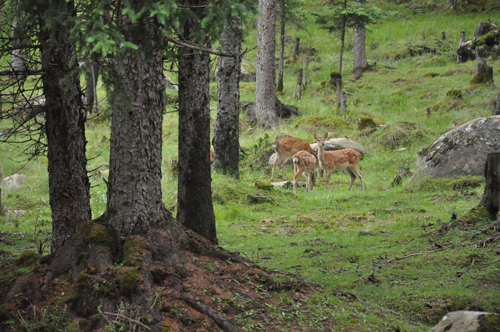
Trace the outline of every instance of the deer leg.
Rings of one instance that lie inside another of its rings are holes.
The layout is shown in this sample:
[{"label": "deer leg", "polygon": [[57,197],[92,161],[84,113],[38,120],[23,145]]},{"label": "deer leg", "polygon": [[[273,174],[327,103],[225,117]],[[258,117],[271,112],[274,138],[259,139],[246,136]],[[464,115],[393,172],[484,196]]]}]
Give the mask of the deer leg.
[{"label": "deer leg", "polygon": [[274,175],[275,169],[277,165],[281,158],[280,157],[278,153],[277,152],[276,157],[273,164],[271,180],[272,182],[274,179]]},{"label": "deer leg", "polygon": [[328,192],[329,189],[329,182],[333,172],[333,170],[329,170],[331,171],[327,171],[326,174],[326,188]]},{"label": "deer leg", "polygon": [[296,170],[294,166],[295,173],[294,175],[293,182],[294,194],[297,194],[297,182],[298,178],[302,175],[302,171],[297,167],[297,169]]},{"label": "deer leg", "polygon": [[361,190],[364,190],[363,180],[361,170],[360,172],[359,165],[358,167],[357,165],[353,167],[353,171],[357,176],[360,180],[361,186]]},{"label": "deer leg", "polygon": [[286,181],[286,179],[284,173],[284,164],[286,163],[287,159],[280,160],[280,163],[279,163],[282,176],[284,181]]},{"label": "deer leg", "polygon": [[353,185],[356,178],[356,177],[351,169],[347,168],[346,171],[346,173],[350,176],[351,180],[351,181],[348,191],[350,191]]}]

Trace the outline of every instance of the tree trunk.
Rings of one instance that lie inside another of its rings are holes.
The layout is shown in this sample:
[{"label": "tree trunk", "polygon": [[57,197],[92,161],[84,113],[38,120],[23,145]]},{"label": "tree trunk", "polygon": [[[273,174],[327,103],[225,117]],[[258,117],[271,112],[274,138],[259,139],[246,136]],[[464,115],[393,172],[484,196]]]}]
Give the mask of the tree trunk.
[{"label": "tree trunk", "polygon": [[[366,56],[365,41],[366,37],[365,30],[365,26],[355,26],[354,29],[353,62],[353,71],[355,80],[357,80],[362,76],[362,72],[368,67],[368,64]],[[361,6],[361,0],[356,0],[355,2],[357,6]]]},{"label": "tree trunk", "polygon": [[294,49],[294,55],[296,59],[299,57],[300,53],[300,38],[295,38]]},{"label": "tree trunk", "polygon": [[259,0],[259,8],[260,16],[258,20],[258,31],[257,50],[255,111],[258,125],[265,127],[276,127],[279,123],[278,116],[277,118],[275,109],[276,101],[276,91],[275,78],[276,74],[275,67],[275,28],[276,6],[276,0]]},{"label": "tree trunk", "polygon": [[346,100],[346,96],[345,92],[342,92],[341,97],[342,97],[341,108],[341,116],[344,120],[345,119],[346,109],[347,111]]},{"label": "tree trunk", "polygon": [[[342,72],[342,64],[345,39],[346,23],[347,19],[344,14],[342,19],[343,23],[341,31],[341,44],[339,56],[339,69],[338,71],[341,76]],[[342,95],[341,97],[342,83],[340,79],[338,82],[337,80],[337,107],[341,107]],[[344,8],[348,7],[347,6],[347,0],[344,0]]]},{"label": "tree trunk", "polygon": [[308,72],[309,62],[309,58],[312,52],[310,48],[308,48],[305,53],[304,62],[304,73],[303,88],[304,92],[306,90],[309,82],[309,76]]},{"label": "tree trunk", "polygon": [[12,25],[12,35],[13,39],[12,43],[13,49],[11,56],[11,62],[10,67],[13,72],[20,72],[15,74],[18,79],[26,77],[26,72],[28,64],[27,57],[23,49],[21,48],[25,42],[24,19],[24,14],[21,10],[17,10],[18,6],[15,6],[13,14]]},{"label": "tree trunk", "polygon": [[283,86],[284,64],[285,39],[285,0],[281,0],[280,3],[280,33],[279,68],[278,81],[277,88],[277,92],[283,92],[284,84]]},{"label": "tree trunk", "polygon": [[83,107],[78,70],[74,63],[76,55],[76,49],[75,44],[69,41],[69,32],[72,27],[51,19],[46,13],[53,11],[57,13],[65,13],[69,16],[75,12],[73,1],[63,0],[52,1],[45,7],[37,7],[40,27],[49,26],[53,29],[40,29],[39,38],[41,48],[42,68],[45,73],[42,77],[46,111],[45,124],[48,148],[48,164],[50,205],[52,212],[52,253],[60,249],[82,224],[91,218],[89,191],[90,186],[87,174],[86,166],[87,162]]},{"label": "tree trunk", "polygon": [[301,95],[302,84],[303,74],[303,70],[301,67],[298,71],[297,82],[296,86],[295,99],[298,100],[300,99]]},{"label": "tree trunk", "polygon": [[488,153],[487,158],[485,169],[485,176],[486,180],[484,193],[480,203],[478,204],[481,206],[485,206],[488,211],[492,216],[496,216],[499,211],[500,199],[500,153]]},{"label": "tree trunk", "polygon": [[163,54],[159,38],[161,30],[154,22],[141,20],[132,23],[128,17],[122,17],[125,39],[140,46],[137,51],[124,47],[116,58],[115,65],[116,79],[113,97],[113,105],[110,145],[110,165],[107,210],[108,222],[115,228],[122,239],[133,234],[145,234],[149,229],[172,217],[162,202],[161,181],[162,143],[162,121],[166,103],[164,94],[165,82],[163,75]]},{"label": "tree trunk", "polygon": [[[215,220],[212,202],[210,159],[210,100],[209,91],[210,57],[208,53],[180,47],[178,52],[179,108],[179,150],[178,173],[178,209],[177,218],[179,222],[212,242],[217,243]],[[201,20],[205,15],[205,6],[208,5],[208,0],[192,0],[188,3],[192,6],[192,10]],[[188,19],[184,29],[184,33],[181,37],[183,41],[192,41],[196,33],[197,28],[192,20]],[[206,44],[210,43],[206,40]]]},{"label": "tree trunk", "polygon": [[86,109],[88,113],[98,113],[98,99],[96,93],[96,88],[99,76],[100,65],[99,60],[99,55],[96,53],[92,53],[91,60],[88,67],[88,71],[86,77],[85,103]]},{"label": "tree trunk", "polygon": [[[224,174],[228,173],[235,178],[239,178],[239,78],[241,70],[241,56],[236,58],[224,57],[220,57],[218,62],[217,79],[217,115],[214,135],[213,139],[214,153],[214,158],[213,167],[216,172],[220,172]],[[240,18],[234,18],[231,23],[226,25],[223,33],[220,39],[220,45],[227,53],[236,54],[241,53],[241,38],[242,26]]]}]

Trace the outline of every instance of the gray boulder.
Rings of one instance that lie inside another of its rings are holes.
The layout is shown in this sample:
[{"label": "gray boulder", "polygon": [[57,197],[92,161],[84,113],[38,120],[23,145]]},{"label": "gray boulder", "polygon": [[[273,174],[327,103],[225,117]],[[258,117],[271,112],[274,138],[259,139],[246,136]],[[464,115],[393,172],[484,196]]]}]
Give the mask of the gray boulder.
[{"label": "gray boulder", "polygon": [[463,175],[483,175],[487,156],[488,153],[496,152],[500,152],[500,116],[490,116],[476,119],[468,122],[444,134],[427,148],[418,153],[417,160],[417,169],[413,178],[424,176],[429,176],[432,178],[438,178],[442,177],[451,178],[457,177]]},{"label": "gray boulder", "polygon": [[26,176],[22,174],[14,174],[1,180],[0,185],[1,188],[7,191],[10,190],[16,191],[20,189],[22,186],[25,180]]},{"label": "gray boulder", "polygon": [[[462,332],[485,331],[498,331],[500,328],[500,317],[496,314],[485,312],[463,311],[456,311],[448,313],[444,316],[437,326],[434,327],[430,332]],[[497,319],[491,319],[492,314]]]}]

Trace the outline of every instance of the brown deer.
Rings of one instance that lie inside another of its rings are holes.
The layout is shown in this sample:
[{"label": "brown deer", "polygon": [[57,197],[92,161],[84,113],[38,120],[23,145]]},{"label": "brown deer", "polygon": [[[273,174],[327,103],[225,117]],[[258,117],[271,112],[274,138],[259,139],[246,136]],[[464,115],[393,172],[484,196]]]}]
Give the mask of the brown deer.
[{"label": "brown deer", "polygon": [[306,178],[306,189],[309,193],[315,185],[317,168],[318,162],[315,156],[310,153],[303,150],[296,153],[292,158],[294,167],[294,178],[293,183],[294,193],[297,194],[297,180],[303,173]]},{"label": "brown deer", "polygon": [[312,154],[313,153],[312,149],[307,141],[296,138],[290,137],[286,137],[273,142],[273,147],[276,153],[276,157],[273,164],[271,180],[272,182],[274,179],[274,174],[276,166],[279,165],[284,182],[286,180],[284,173],[284,163],[291,158],[296,153],[303,150],[308,152]]},{"label": "brown deer", "polygon": [[327,134],[319,138],[314,133],[314,137],[318,142],[318,154],[319,166],[326,172],[326,183],[327,191],[329,188],[329,182],[333,171],[345,171],[351,178],[349,190],[350,191],[357,176],[360,180],[361,184],[361,190],[364,190],[362,175],[359,168],[359,164],[362,154],[352,149],[345,149],[333,151],[325,151],[324,148],[325,142],[323,141],[327,138]]}]

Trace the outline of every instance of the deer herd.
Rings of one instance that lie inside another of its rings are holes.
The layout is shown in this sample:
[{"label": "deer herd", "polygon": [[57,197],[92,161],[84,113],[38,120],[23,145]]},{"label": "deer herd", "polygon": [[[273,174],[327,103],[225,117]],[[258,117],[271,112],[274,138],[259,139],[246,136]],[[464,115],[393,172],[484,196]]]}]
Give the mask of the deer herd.
[{"label": "deer herd", "polygon": [[314,137],[318,143],[318,148],[317,157],[313,154],[313,150],[308,142],[297,138],[289,137],[283,138],[274,142],[273,147],[276,153],[276,157],[272,169],[271,181],[274,180],[274,174],[276,166],[279,165],[283,179],[286,181],[283,168],[286,161],[292,158],[294,169],[294,176],[293,183],[294,193],[297,194],[297,180],[303,173],[306,178],[306,190],[310,192],[315,185],[318,170],[321,169],[326,173],[326,188],[329,189],[329,182],[332,175],[333,171],[344,171],[351,177],[351,182],[348,190],[350,191],[357,176],[361,184],[361,190],[364,190],[362,175],[358,165],[363,155],[353,149],[345,149],[333,151],[325,151],[325,141],[327,134],[322,137],[318,137],[314,133]]}]

